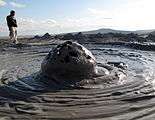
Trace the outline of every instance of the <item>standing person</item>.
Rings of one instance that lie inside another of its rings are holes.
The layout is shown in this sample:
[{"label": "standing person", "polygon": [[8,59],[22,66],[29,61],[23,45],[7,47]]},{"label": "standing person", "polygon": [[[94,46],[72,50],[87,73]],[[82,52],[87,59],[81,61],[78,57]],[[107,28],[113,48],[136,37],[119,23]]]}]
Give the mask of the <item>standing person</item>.
[{"label": "standing person", "polygon": [[13,10],[11,10],[10,13],[11,14],[6,17],[7,23],[9,30],[10,34],[9,32],[10,39],[13,43],[17,44],[18,43],[17,38],[17,22],[15,18],[15,11]]}]

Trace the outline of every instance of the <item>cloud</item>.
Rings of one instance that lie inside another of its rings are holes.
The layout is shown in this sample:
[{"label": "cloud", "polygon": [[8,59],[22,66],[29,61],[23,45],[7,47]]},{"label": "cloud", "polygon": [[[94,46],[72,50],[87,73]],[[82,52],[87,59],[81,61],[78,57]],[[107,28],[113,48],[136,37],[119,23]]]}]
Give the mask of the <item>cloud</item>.
[{"label": "cloud", "polygon": [[153,11],[155,11],[155,6],[154,8],[155,1],[153,0],[131,0],[130,2],[126,4],[119,7],[115,12],[115,24],[116,24],[125,28],[136,30],[137,29],[154,29],[155,27],[155,18]]},{"label": "cloud", "polygon": [[22,34],[42,34],[47,32],[52,33],[58,33],[57,29],[59,28],[59,25],[57,21],[53,19],[48,19],[38,20],[30,18],[17,18],[18,28],[19,33]]},{"label": "cloud", "polygon": [[21,8],[23,8],[27,6],[24,4],[13,2],[9,2],[10,5],[14,7]]},{"label": "cloud", "polygon": [[0,7],[3,6],[5,6],[7,3],[5,1],[1,0],[0,1]]},{"label": "cloud", "polygon": [[56,21],[52,19],[37,20],[36,20],[29,18],[17,18],[18,24],[20,28],[25,29],[31,29],[29,28],[33,29],[36,28],[34,29],[38,28],[42,28],[43,29],[53,27],[58,25],[57,21]]},{"label": "cloud", "polygon": [[112,15],[113,17],[112,13],[106,10],[101,10],[92,8],[88,8],[88,10],[90,13],[92,15],[96,17],[101,17],[105,19],[112,19]]},{"label": "cloud", "polygon": [[[147,29],[154,29],[155,27],[155,18],[154,13],[155,9],[154,4],[155,6],[155,1],[153,0],[130,0],[127,2],[123,3],[116,6],[112,6],[112,9],[106,8],[101,9],[95,8],[88,8],[89,15],[93,17],[89,20],[95,22],[92,24],[96,24],[96,26],[103,25],[103,26],[107,26],[108,28],[121,29],[130,30]],[[111,19],[103,20],[103,18],[113,18]],[[96,18],[96,22],[95,20]]]}]

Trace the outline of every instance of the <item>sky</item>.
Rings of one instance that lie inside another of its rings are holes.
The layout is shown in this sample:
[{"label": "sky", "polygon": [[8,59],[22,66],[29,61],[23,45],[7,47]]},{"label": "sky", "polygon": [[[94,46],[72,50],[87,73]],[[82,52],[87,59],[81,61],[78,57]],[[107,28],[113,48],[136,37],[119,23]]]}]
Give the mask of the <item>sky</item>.
[{"label": "sky", "polygon": [[155,7],[155,0],[0,0],[0,36],[8,36],[8,29],[6,23],[6,16],[9,15],[10,10],[16,10],[16,17],[18,25],[18,35],[39,35],[43,34],[47,32],[51,34],[65,33],[72,32],[85,31],[98,29],[103,28],[109,28],[119,30],[136,30],[155,29],[155,13],[154,15]]}]

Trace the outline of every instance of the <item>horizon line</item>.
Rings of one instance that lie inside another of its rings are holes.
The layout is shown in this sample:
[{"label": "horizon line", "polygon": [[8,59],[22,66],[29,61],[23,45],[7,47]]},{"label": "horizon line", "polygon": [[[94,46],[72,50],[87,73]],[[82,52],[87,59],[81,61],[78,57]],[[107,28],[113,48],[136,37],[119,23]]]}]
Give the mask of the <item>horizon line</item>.
[{"label": "horizon line", "polygon": [[[85,32],[98,31],[96,30],[106,29],[118,31],[130,32],[143,31],[147,30],[145,31],[149,30],[147,31],[151,30],[155,30],[155,29],[140,29],[132,30],[118,29],[112,28],[108,28],[104,27],[106,28],[101,28],[89,30],[77,31],[67,32],[53,33],[47,32],[39,34],[25,34],[23,35],[19,34],[18,37],[31,36],[39,35],[43,35],[47,33],[49,33],[51,35],[56,35],[63,34],[72,33]],[[0,34],[0,37],[9,37],[9,35],[7,35],[1,36]]]}]

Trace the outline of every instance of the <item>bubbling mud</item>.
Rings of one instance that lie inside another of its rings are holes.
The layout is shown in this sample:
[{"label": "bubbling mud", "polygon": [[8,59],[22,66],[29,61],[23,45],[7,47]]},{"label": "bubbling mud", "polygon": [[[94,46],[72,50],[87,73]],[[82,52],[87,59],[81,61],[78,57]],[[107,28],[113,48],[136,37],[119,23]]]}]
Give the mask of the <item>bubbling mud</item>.
[{"label": "bubbling mud", "polygon": [[81,45],[77,43],[69,41],[59,45],[53,50],[49,52],[49,53],[43,61],[41,67],[41,69],[42,73],[47,75],[48,77],[58,79],[63,79],[71,77],[72,78],[83,77],[88,78],[94,75],[95,73],[96,62],[95,58],[90,51],[89,51]]},{"label": "bubbling mud", "polygon": [[[68,41],[59,45],[51,51],[49,53],[45,58],[42,63],[41,66],[41,74],[48,77],[48,79],[54,80],[60,84],[67,85],[75,85],[79,87],[79,85],[81,86],[85,85],[90,84],[100,83],[101,79],[104,83],[104,79],[106,81],[115,80],[119,80],[122,76],[125,77],[125,75],[123,71],[123,69],[117,67],[122,66],[124,69],[123,64],[125,63],[117,62],[118,63],[113,62],[109,62],[109,64],[105,64],[97,63],[96,59],[95,58],[91,52],[83,46],[75,42]],[[111,66],[114,65],[116,66]]]}]

